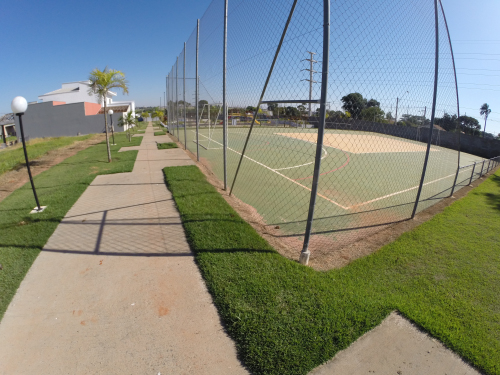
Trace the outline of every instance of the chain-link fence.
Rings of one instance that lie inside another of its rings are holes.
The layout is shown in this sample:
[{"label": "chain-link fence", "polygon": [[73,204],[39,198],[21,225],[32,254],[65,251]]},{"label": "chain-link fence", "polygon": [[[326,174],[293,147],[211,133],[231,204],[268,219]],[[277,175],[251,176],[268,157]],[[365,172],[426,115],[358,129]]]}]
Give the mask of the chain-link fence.
[{"label": "chain-link fence", "polygon": [[498,166],[499,142],[470,136],[474,131],[459,112],[458,93],[452,47],[442,6],[439,0],[390,0],[379,2],[364,0],[284,0],[278,1],[214,0],[196,26],[167,77],[169,131],[221,180],[227,190],[255,209],[255,214],[290,246],[303,251],[303,262],[307,262],[309,250],[323,252],[350,244],[387,226],[408,219]]}]

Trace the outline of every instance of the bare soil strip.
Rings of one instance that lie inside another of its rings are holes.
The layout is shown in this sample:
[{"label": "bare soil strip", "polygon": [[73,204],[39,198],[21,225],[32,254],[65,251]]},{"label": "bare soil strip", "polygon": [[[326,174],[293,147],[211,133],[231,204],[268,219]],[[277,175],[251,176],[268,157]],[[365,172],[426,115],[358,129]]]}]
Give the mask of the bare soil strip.
[{"label": "bare soil strip", "polygon": [[[92,137],[83,141],[78,141],[70,145],[66,146],[50,151],[46,154],[38,159],[30,160],[31,174],[35,176],[52,167],[60,163],[69,157],[91,146],[102,142],[105,138],[104,134],[97,134]],[[26,165],[24,164],[14,170],[5,173],[0,176],[0,202],[8,196],[14,191],[30,181],[26,169]]]}]

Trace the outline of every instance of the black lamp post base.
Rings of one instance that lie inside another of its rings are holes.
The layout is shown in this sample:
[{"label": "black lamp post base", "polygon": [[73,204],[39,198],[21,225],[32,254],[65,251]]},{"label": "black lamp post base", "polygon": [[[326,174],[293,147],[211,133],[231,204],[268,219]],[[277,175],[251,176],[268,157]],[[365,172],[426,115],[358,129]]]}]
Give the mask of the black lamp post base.
[{"label": "black lamp post base", "polygon": [[32,214],[39,213],[43,212],[46,208],[48,206],[41,206],[40,209],[37,207],[36,207],[29,213]]}]

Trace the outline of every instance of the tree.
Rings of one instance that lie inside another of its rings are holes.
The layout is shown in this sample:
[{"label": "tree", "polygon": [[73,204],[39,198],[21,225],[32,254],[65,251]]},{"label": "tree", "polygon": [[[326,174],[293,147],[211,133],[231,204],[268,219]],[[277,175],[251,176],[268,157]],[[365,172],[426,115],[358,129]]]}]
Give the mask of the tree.
[{"label": "tree", "polygon": [[382,110],[377,106],[372,106],[366,108],[362,110],[360,115],[363,120],[367,121],[383,123],[385,122],[384,116],[385,114],[383,110]]},{"label": "tree", "polygon": [[458,118],[458,120],[460,124],[461,129],[465,134],[469,134],[474,135],[479,134],[481,127],[478,120],[474,118],[467,116],[463,115]]},{"label": "tree", "polygon": [[141,113],[141,117],[144,119],[147,119],[149,117],[149,113],[145,111]]},{"label": "tree", "polygon": [[256,111],[256,108],[252,106],[247,106],[246,109],[247,112],[252,112],[252,113]]},{"label": "tree", "polygon": [[484,117],[485,121],[485,123],[483,133],[483,139],[485,135],[485,134],[487,119],[490,113],[491,113],[491,109],[490,109],[488,104],[486,103],[484,103],[480,108],[480,115]]},{"label": "tree", "polygon": [[123,115],[118,122],[118,126],[122,127],[126,126],[127,127],[126,131],[129,139],[129,142],[131,142],[131,128],[137,124],[137,119],[133,116],[131,111]]},{"label": "tree", "polygon": [[111,157],[108,132],[107,113],[107,96],[110,90],[114,88],[121,89],[124,94],[128,94],[128,83],[124,75],[121,71],[110,69],[106,66],[102,71],[97,68],[92,70],[89,77],[90,85],[88,93],[90,96],[95,95],[101,103],[104,103],[104,111],[105,127],[106,139],[108,158],[108,162],[112,162]]},{"label": "tree", "polygon": [[201,110],[205,105],[208,105],[208,101],[206,100],[199,100],[198,104],[198,108]]},{"label": "tree", "polygon": [[159,121],[161,121],[161,119],[162,119],[164,115],[163,111],[158,110],[156,111],[152,114],[153,119],[154,118],[158,118]]},{"label": "tree", "polygon": [[385,118],[386,116],[386,119],[390,121],[394,119],[393,115],[392,117],[392,112],[387,112]]},{"label": "tree", "polygon": [[366,102],[366,106],[367,108],[372,107],[380,107],[380,102],[379,102],[374,99],[371,99]]},{"label": "tree", "polygon": [[298,108],[290,106],[287,106],[285,110],[285,115],[291,118],[296,117],[294,118],[300,117],[300,113]]},{"label": "tree", "polygon": [[342,107],[345,111],[350,113],[351,117],[355,118],[359,118],[363,109],[364,109],[366,105],[366,101],[360,93],[351,93],[341,98],[343,105]]},{"label": "tree", "polygon": [[441,118],[435,118],[434,124],[441,126],[443,128],[447,131],[452,131],[456,130],[459,124],[459,123],[458,119],[456,115],[451,115],[451,117],[448,113],[444,113],[443,117]]},{"label": "tree", "polygon": [[302,105],[298,105],[297,108],[299,111],[302,116],[305,113],[306,109],[305,105],[301,104]]}]

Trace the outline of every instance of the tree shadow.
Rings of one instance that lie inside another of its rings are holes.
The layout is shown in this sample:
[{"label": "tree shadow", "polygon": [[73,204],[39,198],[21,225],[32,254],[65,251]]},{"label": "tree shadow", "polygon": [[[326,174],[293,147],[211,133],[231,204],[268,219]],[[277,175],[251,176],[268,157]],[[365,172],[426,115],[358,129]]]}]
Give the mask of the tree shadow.
[{"label": "tree shadow", "polygon": [[[484,193],[487,199],[489,204],[495,208],[495,209],[500,210],[500,192],[499,194],[491,193]],[[500,187],[500,176],[496,175],[494,175],[490,177],[491,181],[495,182],[499,189]]]}]

